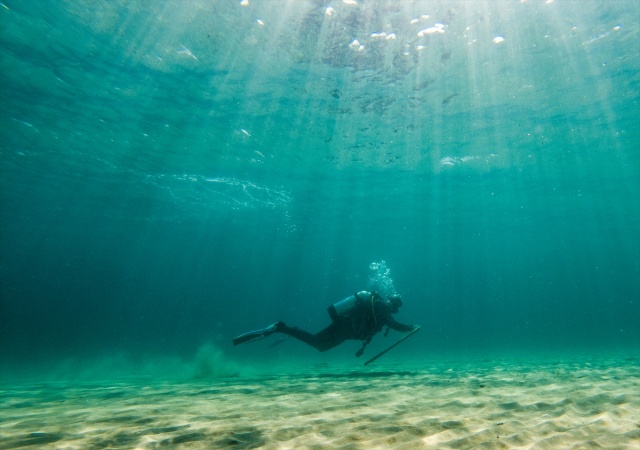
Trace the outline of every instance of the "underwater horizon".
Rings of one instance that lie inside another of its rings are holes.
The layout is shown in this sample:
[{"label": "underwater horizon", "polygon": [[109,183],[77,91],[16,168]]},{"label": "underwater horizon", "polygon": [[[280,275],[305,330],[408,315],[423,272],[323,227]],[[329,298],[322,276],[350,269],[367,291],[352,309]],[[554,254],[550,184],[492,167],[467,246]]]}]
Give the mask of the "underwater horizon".
[{"label": "underwater horizon", "polygon": [[0,374],[74,374],[140,365],[166,367],[205,360],[231,369],[214,372],[222,376],[237,374],[236,368],[302,363],[356,367],[400,337],[399,332],[375,336],[363,359],[353,358],[361,343],[351,340],[324,354],[297,341],[273,339],[233,348],[231,339],[240,334],[281,320],[315,333],[330,323],[327,307],[358,291],[380,289],[380,263],[386,285],[402,295],[404,305],[395,317],[399,322],[422,325],[421,331],[388,354],[389,361],[457,360],[514,357],[524,361],[557,354],[608,355],[640,354],[640,4],[636,1],[389,1],[379,0],[119,1],[101,2],[1,0],[0,9],[0,318]]}]

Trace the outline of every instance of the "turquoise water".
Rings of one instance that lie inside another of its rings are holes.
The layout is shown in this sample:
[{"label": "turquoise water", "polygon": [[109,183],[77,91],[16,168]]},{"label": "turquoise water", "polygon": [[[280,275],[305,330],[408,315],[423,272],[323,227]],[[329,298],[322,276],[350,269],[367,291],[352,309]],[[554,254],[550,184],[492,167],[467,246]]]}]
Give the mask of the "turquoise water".
[{"label": "turquoise water", "polygon": [[[384,260],[405,303],[396,319],[423,325],[421,331],[393,352],[408,359],[491,354],[597,353],[639,352],[640,341],[640,7],[637,1],[356,2],[292,1],[135,1],[98,3],[2,0],[0,7],[0,200],[1,208],[0,259],[0,354],[5,368],[104,358],[192,358],[206,344],[238,363],[316,360],[362,364],[352,356],[360,345],[353,341],[322,355],[298,342],[264,342],[233,348],[230,340],[240,333],[281,320],[315,331],[330,323],[325,307],[369,285],[370,263]],[[398,338],[377,336],[366,357]]]}]

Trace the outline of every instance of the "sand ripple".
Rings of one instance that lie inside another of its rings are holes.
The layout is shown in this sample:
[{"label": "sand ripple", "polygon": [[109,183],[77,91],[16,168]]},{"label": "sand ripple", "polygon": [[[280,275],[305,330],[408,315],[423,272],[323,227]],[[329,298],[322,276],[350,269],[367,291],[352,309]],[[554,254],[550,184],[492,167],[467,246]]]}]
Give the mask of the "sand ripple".
[{"label": "sand ripple", "polygon": [[303,370],[276,376],[168,383],[135,381],[73,385],[65,382],[6,386],[0,398],[0,449],[21,448],[61,448],[76,449],[137,448],[141,449],[172,448],[208,449],[213,448],[319,449],[324,448],[359,449],[415,448],[466,449],[470,448],[511,449],[599,448],[640,449],[640,369],[636,358],[617,364],[554,364],[522,366],[491,363],[451,367],[441,365],[383,366],[385,370],[354,371],[334,369]]}]

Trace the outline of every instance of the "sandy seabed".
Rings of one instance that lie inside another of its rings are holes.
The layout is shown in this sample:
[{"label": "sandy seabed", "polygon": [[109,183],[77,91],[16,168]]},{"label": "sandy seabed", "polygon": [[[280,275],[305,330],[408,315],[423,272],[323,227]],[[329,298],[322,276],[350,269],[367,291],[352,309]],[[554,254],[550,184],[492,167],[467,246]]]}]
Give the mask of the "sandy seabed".
[{"label": "sandy seabed", "polygon": [[77,449],[154,448],[233,449],[263,448],[268,449],[406,449],[419,448],[452,449],[486,448],[491,449],[640,449],[640,360],[635,357],[615,362],[593,362],[518,364],[491,362],[450,365],[443,363],[406,364],[390,363],[373,367],[321,367],[290,369],[279,374],[265,374],[223,379],[173,382],[141,380],[110,382],[3,383],[0,400],[0,448]]}]

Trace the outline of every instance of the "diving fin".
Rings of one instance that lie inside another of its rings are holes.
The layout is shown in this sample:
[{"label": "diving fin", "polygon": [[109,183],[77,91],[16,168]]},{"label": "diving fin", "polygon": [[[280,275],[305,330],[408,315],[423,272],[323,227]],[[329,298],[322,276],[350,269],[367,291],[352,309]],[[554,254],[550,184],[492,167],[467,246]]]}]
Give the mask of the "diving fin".
[{"label": "diving fin", "polygon": [[265,328],[248,332],[240,335],[233,339],[233,345],[236,346],[240,344],[251,342],[255,340],[259,340],[267,337],[277,331],[277,328],[280,322],[277,322]]}]

